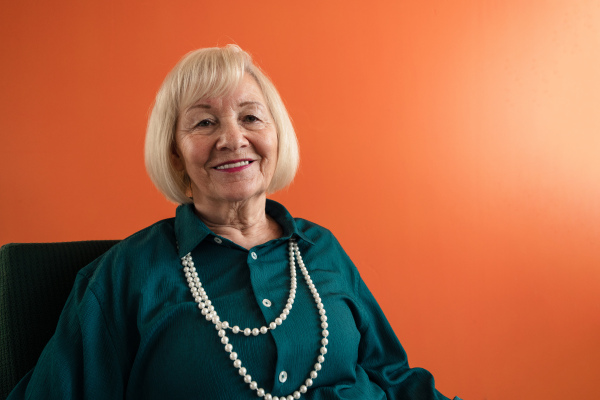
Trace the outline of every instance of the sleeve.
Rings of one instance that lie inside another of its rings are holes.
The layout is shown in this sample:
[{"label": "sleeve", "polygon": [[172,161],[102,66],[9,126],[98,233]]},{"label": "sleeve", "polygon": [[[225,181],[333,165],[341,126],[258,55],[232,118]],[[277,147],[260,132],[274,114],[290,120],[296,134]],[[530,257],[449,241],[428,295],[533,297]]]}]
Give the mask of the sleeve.
[{"label": "sleeve", "polygon": [[60,317],[55,333],[44,349],[34,369],[22,379],[9,395],[8,400],[25,399],[116,399],[123,397],[124,381],[122,362],[117,351],[98,297],[89,286],[88,278],[79,274]]},{"label": "sleeve", "polygon": [[[358,363],[366,372],[371,380],[383,389],[388,399],[393,400],[408,399],[431,400],[449,400],[436,390],[433,375],[422,368],[409,368],[406,354],[393,330],[375,299],[362,279],[359,276],[356,290],[359,309],[357,325],[361,334],[358,355]],[[456,396],[453,400],[461,400]]]}]

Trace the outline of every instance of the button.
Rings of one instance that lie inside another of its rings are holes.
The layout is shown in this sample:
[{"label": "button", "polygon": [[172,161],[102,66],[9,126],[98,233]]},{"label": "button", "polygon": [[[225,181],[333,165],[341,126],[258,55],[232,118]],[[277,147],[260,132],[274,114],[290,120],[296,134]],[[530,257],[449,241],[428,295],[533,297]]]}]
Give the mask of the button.
[{"label": "button", "polygon": [[282,384],[283,383],[287,380],[287,373],[286,371],[282,371],[279,375],[279,380]]},{"label": "button", "polygon": [[214,237],[214,241],[218,244],[221,244],[222,243],[222,239],[221,239],[218,237]]},{"label": "button", "polygon": [[255,261],[258,257],[257,254],[254,252],[253,253],[252,251],[251,256]]},{"label": "button", "polygon": [[271,307],[271,301],[268,299],[263,299],[262,304],[266,307]]}]

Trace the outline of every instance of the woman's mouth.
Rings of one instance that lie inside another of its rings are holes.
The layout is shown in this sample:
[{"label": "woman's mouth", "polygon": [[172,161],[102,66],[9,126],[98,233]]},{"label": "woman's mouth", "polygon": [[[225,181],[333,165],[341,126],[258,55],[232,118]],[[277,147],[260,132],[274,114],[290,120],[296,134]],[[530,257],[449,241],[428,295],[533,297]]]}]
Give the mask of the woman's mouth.
[{"label": "woman's mouth", "polygon": [[229,163],[223,164],[216,167],[215,168],[215,169],[220,170],[224,170],[227,172],[234,172],[242,169],[252,163],[252,161],[246,160],[242,161],[240,161]]}]

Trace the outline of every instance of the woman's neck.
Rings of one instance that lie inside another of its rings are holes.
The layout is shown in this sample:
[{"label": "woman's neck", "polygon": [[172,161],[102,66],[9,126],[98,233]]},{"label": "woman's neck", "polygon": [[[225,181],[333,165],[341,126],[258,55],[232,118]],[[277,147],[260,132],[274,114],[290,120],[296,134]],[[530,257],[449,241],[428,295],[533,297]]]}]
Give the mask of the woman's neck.
[{"label": "woman's neck", "polygon": [[194,203],[195,207],[196,213],[211,231],[220,236],[224,237],[241,246],[248,249],[279,237],[282,235],[281,227],[270,217],[265,213],[266,197],[254,199],[250,199],[240,202],[225,203],[221,202],[216,203],[204,202]]}]

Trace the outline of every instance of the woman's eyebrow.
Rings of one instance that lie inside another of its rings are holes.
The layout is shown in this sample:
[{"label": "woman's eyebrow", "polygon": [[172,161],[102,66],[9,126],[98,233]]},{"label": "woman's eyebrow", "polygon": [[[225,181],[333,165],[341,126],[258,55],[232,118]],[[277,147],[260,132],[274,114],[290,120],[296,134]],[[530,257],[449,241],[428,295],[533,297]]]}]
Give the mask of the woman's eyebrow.
[{"label": "woman's eyebrow", "polygon": [[257,101],[245,101],[243,102],[238,104],[239,107],[243,107],[249,105],[256,105],[262,107],[263,107],[263,104],[261,102]]},{"label": "woman's eyebrow", "polygon": [[210,109],[212,107],[208,104],[195,104],[191,106],[190,106],[187,111],[189,111],[196,108]]}]

